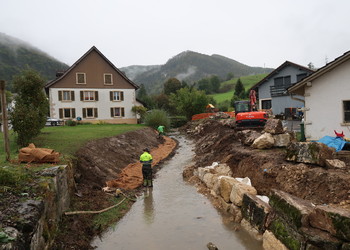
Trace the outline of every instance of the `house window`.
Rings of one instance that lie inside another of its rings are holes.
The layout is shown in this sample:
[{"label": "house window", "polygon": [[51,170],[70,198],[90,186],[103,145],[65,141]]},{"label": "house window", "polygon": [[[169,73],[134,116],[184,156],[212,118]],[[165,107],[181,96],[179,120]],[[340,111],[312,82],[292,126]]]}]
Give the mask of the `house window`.
[{"label": "house window", "polygon": [[291,76],[287,76],[283,77],[278,77],[274,78],[274,86],[277,87],[290,86],[291,84]]},{"label": "house window", "polygon": [[347,101],[343,101],[344,117],[344,123],[350,123],[350,102],[348,99]]},{"label": "house window", "polygon": [[73,108],[60,108],[59,111],[59,117],[62,119],[70,119],[75,118],[75,109]]},{"label": "house window", "polygon": [[110,100],[113,101],[123,101],[124,99],[124,93],[121,91],[110,91]]},{"label": "house window", "polygon": [[271,104],[271,100],[262,100],[261,103],[262,109],[266,109],[264,110],[268,109],[271,109],[272,105]]},{"label": "house window", "polygon": [[74,101],[75,97],[74,95],[74,91],[58,91],[58,97],[59,101]]},{"label": "house window", "polygon": [[81,101],[98,101],[98,91],[81,91],[80,93],[80,97]]},{"label": "house window", "polygon": [[111,117],[123,117],[125,116],[125,112],[123,107],[112,107],[111,110]]},{"label": "house window", "polygon": [[107,85],[112,85],[113,84],[112,75],[113,74],[104,74],[104,84]]},{"label": "house window", "polygon": [[84,108],[82,109],[83,117],[84,118],[97,118],[98,116],[97,108]]},{"label": "house window", "polygon": [[297,82],[301,81],[303,79],[307,76],[307,73],[301,73],[303,74],[298,74],[297,77]]},{"label": "house window", "polygon": [[79,84],[86,84],[86,74],[84,73],[76,73],[76,83]]}]

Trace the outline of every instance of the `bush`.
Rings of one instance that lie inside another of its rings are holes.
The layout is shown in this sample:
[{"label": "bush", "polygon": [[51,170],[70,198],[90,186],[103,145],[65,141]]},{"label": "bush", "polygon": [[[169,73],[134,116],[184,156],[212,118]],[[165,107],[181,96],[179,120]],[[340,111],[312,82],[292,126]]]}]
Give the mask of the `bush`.
[{"label": "bush", "polygon": [[145,123],[146,125],[155,129],[157,129],[158,126],[161,125],[165,126],[165,130],[168,130],[170,126],[170,120],[167,113],[163,110],[159,110],[155,109],[156,110],[152,110],[146,114],[145,119]]},{"label": "bush", "polygon": [[65,124],[68,126],[76,126],[77,124],[77,122],[72,120],[67,120]]},{"label": "bush", "polygon": [[170,117],[171,126],[172,128],[176,128],[180,127],[184,125],[188,122],[186,117],[184,116],[173,116],[175,117]]}]

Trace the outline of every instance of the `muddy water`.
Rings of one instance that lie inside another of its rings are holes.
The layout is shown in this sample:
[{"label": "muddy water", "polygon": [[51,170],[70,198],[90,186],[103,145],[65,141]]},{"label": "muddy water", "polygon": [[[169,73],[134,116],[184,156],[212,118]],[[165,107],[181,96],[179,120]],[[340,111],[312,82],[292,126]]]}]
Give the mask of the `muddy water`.
[{"label": "muddy water", "polygon": [[228,217],[221,215],[212,205],[204,195],[198,194],[194,186],[189,185],[182,180],[182,171],[185,166],[189,164],[194,155],[191,142],[180,136],[175,136],[179,143],[179,147],[175,156],[163,164],[162,169],[157,173],[157,177],[154,181],[154,185],[153,189],[145,189],[144,194],[134,204],[126,216],[113,227],[108,230],[101,238],[96,239],[91,243],[99,249],[116,249],[121,250],[154,249],[164,249],[168,250],[177,249],[191,249],[196,250],[201,249],[205,250],[208,242],[213,242],[220,250],[225,249],[262,249],[261,244],[255,240],[242,230],[236,231],[237,225],[231,222]]}]

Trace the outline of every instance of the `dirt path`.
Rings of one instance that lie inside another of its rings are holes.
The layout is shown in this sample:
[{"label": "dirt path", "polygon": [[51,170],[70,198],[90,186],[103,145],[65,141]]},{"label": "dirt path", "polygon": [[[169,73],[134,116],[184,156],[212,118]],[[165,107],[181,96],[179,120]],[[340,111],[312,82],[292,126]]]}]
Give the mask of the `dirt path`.
[{"label": "dirt path", "polygon": [[[142,184],[142,166],[140,162],[135,162],[137,163],[132,163],[125,167],[118,176],[115,180],[109,181],[106,183],[108,187],[120,188],[128,190],[134,189],[138,187]],[[176,146],[176,142],[171,138],[164,136],[165,142],[157,147],[152,149],[151,152],[153,159],[152,167],[154,168],[162,161],[168,157],[170,153],[174,150]]]}]

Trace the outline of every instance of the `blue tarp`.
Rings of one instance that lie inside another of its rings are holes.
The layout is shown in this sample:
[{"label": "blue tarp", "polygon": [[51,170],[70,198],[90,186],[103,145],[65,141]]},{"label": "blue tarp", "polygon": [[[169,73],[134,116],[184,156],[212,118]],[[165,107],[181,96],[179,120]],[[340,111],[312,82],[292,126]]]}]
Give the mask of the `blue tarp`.
[{"label": "blue tarp", "polygon": [[337,152],[342,150],[346,142],[345,140],[340,137],[323,136],[325,137],[322,138],[318,141],[316,142],[320,142],[328,146],[336,149],[336,153]]}]

